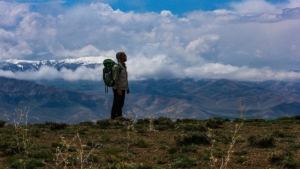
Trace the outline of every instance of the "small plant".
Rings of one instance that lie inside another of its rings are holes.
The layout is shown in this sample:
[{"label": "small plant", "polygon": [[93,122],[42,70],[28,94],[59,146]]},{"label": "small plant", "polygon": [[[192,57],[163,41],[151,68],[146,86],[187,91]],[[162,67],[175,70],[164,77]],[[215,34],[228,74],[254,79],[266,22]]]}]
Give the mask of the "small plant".
[{"label": "small plant", "polygon": [[237,163],[241,163],[245,165],[247,165],[249,162],[247,158],[243,157],[237,157],[236,160]]},{"label": "small plant", "polygon": [[233,155],[239,156],[248,154],[249,153],[245,150],[240,150],[242,151],[237,151],[233,152]]},{"label": "small plant", "polygon": [[275,141],[274,136],[266,135],[268,136],[253,136],[253,135],[249,137],[248,140],[250,146],[262,148],[267,148],[274,147],[275,145]]},{"label": "small plant", "polygon": [[187,124],[181,127],[185,130],[183,131],[193,131],[204,132],[208,131],[207,127],[199,124]]},{"label": "small plant", "polygon": [[96,124],[101,128],[99,129],[104,129],[108,128],[111,124],[111,120],[109,119],[106,119],[102,120],[97,120]]},{"label": "small plant", "polygon": [[45,122],[46,125],[50,126],[50,130],[62,130],[67,128],[68,126],[68,124],[67,123],[63,123],[49,122]]},{"label": "small plant", "polygon": [[211,141],[211,138],[206,134],[208,133],[199,132],[201,133],[193,133],[185,135],[178,136],[174,138],[176,142],[177,145],[180,146],[188,145],[193,144],[199,145],[200,144],[206,145],[210,145]]},{"label": "small plant", "polygon": [[167,150],[169,154],[174,154],[179,150],[178,147],[172,147]]},{"label": "small plant", "polygon": [[272,136],[277,137],[284,138],[289,136],[286,134],[287,133],[281,130],[275,130],[272,135]]},{"label": "small plant", "polygon": [[197,152],[199,148],[199,146],[194,144],[191,145],[185,146],[184,145],[181,149],[182,154],[183,153],[187,153],[192,152],[193,153],[197,153]]},{"label": "small plant", "polygon": [[0,128],[3,128],[5,126],[6,122],[7,121],[0,120]]},{"label": "small plant", "polygon": [[182,119],[178,119],[177,118],[176,123],[189,123],[194,124],[198,122],[198,120],[197,119],[189,118],[186,118]]},{"label": "small plant", "polygon": [[291,152],[287,151],[276,151],[272,153],[271,153],[268,159],[271,164],[273,164],[283,166],[287,168],[295,168],[299,165],[298,163],[294,161],[293,156],[293,154]]},{"label": "small plant", "polygon": [[134,165],[129,168],[130,169],[153,169],[154,167],[152,165],[148,164],[136,164],[138,165]]},{"label": "small plant", "polygon": [[94,126],[94,122],[90,121],[83,121],[85,122],[80,122],[79,125],[86,126]]},{"label": "small plant", "polygon": [[33,158],[28,158],[30,159],[23,160],[17,159],[10,164],[10,167],[13,168],[21,169],[22,168],[30,169],[34,169],[36,168],[45,166],[45,163],[41,160]]},{"label": "small plant", "polygon": [[159,117],[158,119],[154,119],[153,122],[154,126],[155,124],[155,129],[158,130],[163,131],[161,130],[173,129],[175,125],[173,121],[169,118],[163,117]]},{"label": "small plant", "polygon": [[171,165],[173,169],[174,168],[189,168],[197,165],[198,164],[195,159],[191,158],[187,157],[189,156],[183,155],[177,155],[179,156],[175,156],[171,157],[172,161],[173,161]]},{"label": "small plant", "polygon": [[210,128],[219,128],[224,122],[224,120],[220,118],[209,118],[206,122],[206,126]]},{"label": "small plant", "polygon": [[149,146],[148,143],[147,143],[143,140],[138,140],[136,143],[137,147],[142,148],[147,148]]}]

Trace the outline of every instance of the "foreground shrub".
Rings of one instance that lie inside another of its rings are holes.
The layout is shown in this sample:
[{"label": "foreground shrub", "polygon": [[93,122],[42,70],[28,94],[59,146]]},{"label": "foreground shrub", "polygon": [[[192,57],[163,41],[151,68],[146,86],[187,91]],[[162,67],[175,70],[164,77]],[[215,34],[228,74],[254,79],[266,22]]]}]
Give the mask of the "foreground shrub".
[{"label": "foreground shrub", "polygon": [[94,124],[94,122],[90,121],[83,121],[85,122],[80,122],[79,125],[84,126],[93,126]]},{"label": "foreground shrub", "polygon": [[112,120],[108,119],[103,119],[105,120],[97,120],[96,123],[101,129],[104,129],[109,127],[110,125],[110,121]]},{"label": "foreground shrub", "polygon": [[41,160],[33,158],[28,158],[30,159],[24,160],[23,161],[18,159],[12,162],[10,165],[11,168],[22,169],[24,168],[29,169],[34,169],[36,168],[45,166],[44,162]]},{"label": "foreground shrub", "polygon": [[261,136],[257,135],[259,136],[250,136],[248,139],[249,145],[255,147],[263,148],[267,148],[274,147],[275,145],[275,141],[274,136]]},{"label": "foreground shrub", "polygon": [[194,124],[198,122],[198,120],[197,119],[189,118],[186,118],[182,119],[178,119],[177,118],[176,123],[190,123]]},{"label": "foreground shrub", "polygon": [[153,124],[155,125],[155,129],[158,130],[162,130],[173,129],[175,125],[175,124],[171,119],[164,117],[159,117],[158,119],[154,119]]},{"label": "foreground shrub", "polygon": [[271,153],[268,159],[271,164],[273,164],[283,166],[286,168],[296,168],[300,165],[293,159],[293,153],[292,153],[288,151],[279,151],[281,152],[276,151],[276,152]]},{"label": "foreground shrub", "polygon": [[152,165],[148,164],[136,164],[138,165],[134,165],[129,168],[130,169],[154,169],[154,167]]},{"label": "foreground shrub", "polygon": [[196,160],[188,157],[187,155],[183,154],[180,154],[176,155],[172,155],[170,158],[171,161],[172,159],[172,165],[171,163],[172,168],[191,168],[192,166],[196,166],[197,164]]},{"label": "foreground shrub", "polygon": [[204,132],[208,131],[208,128],[206,126],[198,124],[187,124],[181,127],[186,131],[193,131]]},{"label": "foreground shrub", "polygon": [[206,122],[206,126],[210,128],[219,128],[224,122],[224,120],[220,118],[209,118]]},{"label": "foreground shrub", "polygon": [[177,136],[174,138],[176,142],[176,143],[178,146],[189,145],[193,144],[198,145],[202,144],[205,145],[210,145],[211,141],[211,139],[206,133],[202,133],[203,132],[199,133],[192,133],[185,135]]},{"label": "foreground shrub", "polygon": [[149,118],[145,118],[143,119],[138,119],[136,123],[137,124],[150,124],[151,119]]},{"label": "foreground shrub", "polygon": [[63,123],[49,122],[44,123],[49,126],[50,126],[50,130],[62,130],[67,128],[68,126],[68,124],[67,123]]},{"label": "foreground shrub", "polygon": [[2,120],[0,120],[0,128],[3,128],[5,126],[6,122]]}]

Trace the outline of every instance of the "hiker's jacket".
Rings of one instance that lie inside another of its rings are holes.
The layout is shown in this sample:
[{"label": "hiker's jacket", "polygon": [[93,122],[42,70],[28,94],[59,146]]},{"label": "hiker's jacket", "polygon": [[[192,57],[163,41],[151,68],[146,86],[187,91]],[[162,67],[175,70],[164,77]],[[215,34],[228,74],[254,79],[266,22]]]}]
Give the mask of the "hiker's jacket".
[{"label": "hiker's jacket", "polygon": [[128,88],[128,81],[127,68],[125,63],[123,64],[119,62],[117,63],[119,64],[115,64],[112,69],[113,73],[113,78],[115,82],[115,86],[114,84],[113,89],[122,90],[127,90]]}]

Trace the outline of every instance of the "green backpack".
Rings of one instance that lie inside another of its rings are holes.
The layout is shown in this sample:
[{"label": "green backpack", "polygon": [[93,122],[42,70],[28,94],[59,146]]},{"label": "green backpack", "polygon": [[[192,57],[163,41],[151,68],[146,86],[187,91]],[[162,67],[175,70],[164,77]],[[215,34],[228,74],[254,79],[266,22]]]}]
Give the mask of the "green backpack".
[{"label": "green backpack", "polygon": [[103,70],[103,79],[105,86],[105,90],[107,94],[108,91],[108,87],[113,87],[114,85],[114,81],[112,71],[113,66],[116,64],[112,59],[105,59],[103,62],[104,67]]}]

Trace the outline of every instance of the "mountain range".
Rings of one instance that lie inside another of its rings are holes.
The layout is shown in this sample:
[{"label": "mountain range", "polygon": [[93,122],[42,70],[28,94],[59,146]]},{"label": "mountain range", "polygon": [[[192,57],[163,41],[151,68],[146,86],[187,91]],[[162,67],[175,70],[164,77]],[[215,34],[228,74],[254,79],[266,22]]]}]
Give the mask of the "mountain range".
[{"label": "mountain range", "polygon": [[[206,119],[212,117],[219,117],[232,119],[240,117],[238,101],[240,98],[248,108],[246,114],[246,118],[255,118],[272,119],[285,116],[291,116],[298,115],[300,110],[300,84],[296,83],[272,81],[260,82],[245,82],[231,81],[223,79],[219,80],[213,80],[209,79],[196,81],[192,79],[163,79],[159,80],[149,79],[147,80],[130,82],[131,93],[127,95],[124,110],[124,115],[128,117],[130,113],[133,119],[167,117],[174,119],[179,118],[187,118]],[[16,109],[30,108],[27,120],[31,123],[37,123],[49,121],[75,123],[88,120],[92,121],[109,118],[112,101],[112,92],[104,93],[104,87],[101,81],[97,82],[85,81],[78,82],[56,81],[33,82],[0,77],[0,108],[2,113],[1,117],[5,120],[4,113],[11,121]]]},{"label": "mountain range", "polygon": [[0,62],[0,69],[6,71],[11,71],[13,72],[33,70],[35,71],[39,70],[42,66],[47,66],[52,67],[58,70],[60,70],[63,68],[74,70],[76,70],[78,67],[83,66],[90,68],[94,68],[101,65],[101,63],[103,60],[102,58],[94,57],[86,57],[84,58],[71,59],[51,60],[26,60],[12,59],[1,61]]},{"label": "mountain range", "polygon": [[[126,100],[124,108],[124,115],[129,116],[129,114],[134,118],[155,118],[163,116],[174,119],[179,118],[187,118],[206,119],[212,117],[219,117],[232,119],[240,117],[239,102],[237,101],[242,100],[247,107],[246,118],[255,118],[272,119],[285,116],[292,116],[300,113],[300,84],[295,82],[273,81],[254,82],[234,81],[223,79],[207,79],[197,80],[187,78],[183,79],[151,79],[136,81],[130,81],[131,94],[126,95]],[[6,120],[13,120],[16,109],[22,109],[29,107],[28,119],[30,123],[36,123],[50,121],[74,123],[87,120],[94,120],[109,118],[112,101],[112,91],[105,93],[104,86],[102,81],[94,81],[82,80],[78,81],[52,80],[27,81],[3,77],[0,77],[0,111],[1,109],[0,118]],[[101,61],[90,58],[82,59],[49,60],[39,61],[15,60],[8,60],[0,62],[0,70],[16,72],[32,70],[38,70],[43,66],[48,66],[56,68],[58,70],[65,68],[74,70],[81,66],[85,66],[91,68],[97,67],[101,65]]]}]

